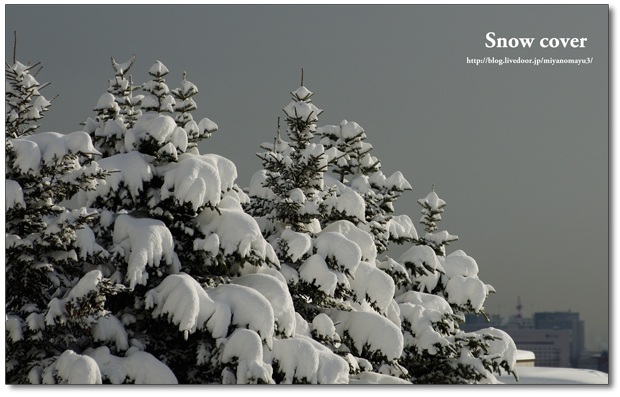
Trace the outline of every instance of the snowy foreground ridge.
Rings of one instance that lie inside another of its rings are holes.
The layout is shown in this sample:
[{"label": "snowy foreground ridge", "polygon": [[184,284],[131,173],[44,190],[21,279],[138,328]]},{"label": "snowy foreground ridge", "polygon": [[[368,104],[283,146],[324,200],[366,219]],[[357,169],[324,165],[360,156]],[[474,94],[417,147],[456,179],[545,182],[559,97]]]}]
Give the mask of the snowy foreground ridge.
[{"label": "snowy foreground ridge", "polygon": [[[261,145],[262,169],[255,173],[247,190],[236,185],[236,164],[216,154],[200,154],[196,144],[219,129],[210,119],[194,120],[196,87],[184,72],[180,88],[169,89],[164,78],[170,71],[158,60],[148,72],[152,79],[137,87],[128,73],[136,58],[121,64],[111,59],[115,75],[81,130],[67,135],[52,132],[36,133],[36,123],[51,105],[38,91],[43,88],[34,78],[32,68],[17,62],[6,68],[6,275],[7,383],[219,384],[278,383],[341,384],[498,383],[497,375],[513,375],[517,349],[505,332],[491,328],[468,334],[458,328],[466,312],[484,315],[484,301],[495,289],[478,278],[478,263],[461,249],[447,253],[447,246],[459,238],[437,228],[446,204],[433,190],[421,200],[423,235],[408,215],[395,215],[393,203],[411,186],[400,171],[385,175],[362,126],[344,119],[340,125],[316,126],[322,111],[311,102],[312,93],[303,85],[291,93],[292,99],[284,108],[285,133]],[[398,259],[386,255],[389,244],[407,244],[408,250]],[[78,209],[62,208],[61,201],[77,196]]]}]

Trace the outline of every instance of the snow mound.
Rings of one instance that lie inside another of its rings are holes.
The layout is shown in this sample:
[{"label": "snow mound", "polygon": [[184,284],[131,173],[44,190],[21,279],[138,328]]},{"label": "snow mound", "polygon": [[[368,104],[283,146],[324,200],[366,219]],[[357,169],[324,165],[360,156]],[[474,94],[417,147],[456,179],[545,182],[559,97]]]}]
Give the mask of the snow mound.
[{"label": "snow mound", "polygon": [[338,276],[336,272],[328,268],[328,267],[322,255],[316,254],[308,258],[299,268],[299,278],[311,284],[315,284],[318,288],[321,291],[328,295],[333,296],[335,292],[338,281]]},{"label": "snow mound", "polygon": [[440,275],[438,270],[442,272],[444,271],[433,250],[433,249],[427,246],[414,246],[404,253],[397,261],[399,263],[406,266],[407,263],[411,264],[423,270],[428,274],[415,277],[415,281],[419,282],[419,286],[420,290],[432,291],[438,283]]},{"label": "snow mound", "polygon": [[117,350],[126,350],[129,348],[128,337],[127,333],[122,323],[115,316],[110,314],[108,317],[100,317],[91,329],[94,341],[115,342]]},{"label": "snow mound", "polygon": [[360,136],[364,133],[364,129],[355,122],[347,122],[340,125],[341,129],[341,133],[340,137],[346,140],[350,140],[356,137]]},{"label": "snow mound", "polygon": [[84,260],[89,256],[93,255],[95,252],[99,252],[104,251],[102,247],[96,243],[94,233],[88,225],[84,225],[84,229],[79,229],[75,231],[76,239],[76,247],[79,250],[81,259]]},{"label": "snow mound", "polygon": [[[204,154],[197,157],[212,165],[217,169],[221,184],[221,191],[223,192],[227,191],[232,188],[237,177],[237,170],[235,164],[230,160],[224,157],[220,156],[216,154]],[[195,156],[195,155],[188,154],[181,156],[181,160],[187,156]]]},{"label": "snow mound", "polygon": [[515,368],[520,381],[516,381],[512,375],[505,375],[497,376],[498,380],[506,384],[540,385],[543,384],[553,385],[572,384],[609,384],[609,375],[600,371],[592,370],[568,368],[534,367],[523,367],[519,366]]},{"label": "snow mound", "polygon": [[281,384],[293,384],[296,379],[298,384],[303,381],[313,384],[317,384],[317,374],[319,366],[319,359],[318,354],[310,342],[300,338],[291,339],[274,340],[273,349],[264,353],[266,362],[271,362],[273,366],[277,368],[277,372],[281,373],[285,376]]},{"label": "snow mound", "polygon": [[292,92],[290,93],[295,97],[301,101],[308,99],[309,97],[313,95],[313,93],[304,86],[300,86],[299,88]]},{"label": "snow mound", "polygon": [[404,384],[411,385],[411,382],[389,375],[381,374],[373,372],[361,372],[360,374],[352,377],[349,383],[354,384]]},{"label": "snow mound", "polygon": [[267,299],[255,289],[239,285],[224,284],[212,289],[208,290],[209,297],[219,304],[218,309],[212,318],[207,322],[207,326],[212,332],[214,336],[219,335],[224,335],[228,330],[228,325],[231,324],[241,327],[246,327],[258,333],[269,347],[271,347],[274,331],[274,324],[275,320],[273,308]]},{"label": "snow mound", "polygon": [[442,346],[447,346],[451,344],[445,337],[434,329],[432,324],[441,321],[445,312],[440,312],[432,309],[428,309],[420,305],[416,305],[411,303],[403,303],[399,305],[401,321],[407,321],[411,327],[411,333],[405,333],[405,344],[408,346],[413,345],[417,347],[421,350],[425,350],[432,355],[437,353],[436,343]]},{"label": "snow mound", "polygon": [[384,261],[377,261],[377,267],[391,274],[395,275],[399,275],[403,277],[407,280],[410,280],[409,274],[405,266],[393,260],[392,258],[386,257]]},{"label": "snow mound", "polygon": [[169,71],[158,59],[152,66],[149,70],[149,74],[159,77],[163,76],[169,73]]},{"label": "snow mound", "polygon": [[493,358],[502,357],[507,363],[509,367],[512,371],[515,367],[517,356],[517,349],[513,340],[510,335],[503,331],[492,327],[488,327],[474,332],[481,335],[488,334],[502,339],[486,341],[489,345],[487,356]]},{"label": "snow mound", "polygon": [[339,233],[355,243],[360,247],[362,253],[361,260],[368,261],[366,262],[374,263],[377,255],[377,251],[371,235],[367,232],[360,229],[352,223],[346,220],[341,220],[332,223],[325,227],[319,234],[320,235],[324,233],[331,232]]},{"label": "snow mound", "polygon": [[410,190],[412,189],[411,185],[408,182],[404,177],[400,171],[394,172],[388,179],[381,171],[377,171],[370,176],[369,179],[370,184],[375,187],[381,189],[395,190],[399,191]]},{"label": "snow mound", "polygon": [[312,242],[310,236],[304,233],[297,233],[290,229],[286,229],[281,233],[280,238],[286,241],[288,247],[287,254],[292,262],[295,262],[310,250],[312,246]]},{"label": "snow mound", "polygon": [[367,262],[360,262],[358,267],[353,275],[353,279],[349,281],[351,288],[355,294],[359,302],[366,300],[375,305],[383,313],[385,313],[392,300],[395,289],[395,285],[393,279],[387,274],[375,266]]},{"label": "snow mound", "polygon": [[12,340],[13,342],[17,342],[23,339],[22,323],[21,319],[17,316],[11,315],[5,315],[6,320],[5,325],[5,329],[8,334],[8,338]]},{"label": "snow mound", "polygon": [[95,360],[88,356],[82,356],[70,350],[66,350],[59,358],[56,363],[57,374],[60,379],[60,384],[102,384],[101,374],[98,366]]},{"label": "snow mound", "polygon": [[333,196],[326,199],[325,203],[329,208],[334,209],[344,214],[354,217],[359,221],[364,221],[365,217],[365,201],[357,192],[350,188],[347,187],[341,191],[343,192],[336,197]]},{"label": "snow mound", "polygon": [[333,353],[330,349],[308,336],[297,335],[295,339],[304,339],[312,345],[318,355],[319,363],[317,378],[317,383],[322,384],[347,384],[349,381],[349,365],[347,361],[338,355]]},{"label": "snow mound", "polygon": [[115,112],[120,112],[120,107],[116,102],[114,96],[110,93],[105,93],[100,96],[94,109],[95,111],[112,109]]},{"label": "snow mound", "polygon": [[15,162],[15,167],[25,174],[30,172],[35,175],[39,175],[42,161],[44,165],[50,166],[61,160],[66,156],[70,154],[81,154],[88,155],[95,154],[102,155],[93,146],[90,136],[86,132],[78,131],[68,134],[62,134],[54,132],[45,132],[10,140],[9,141],[16,155]]},{"label": "snow mound", "polygon": [[294,336],[296,326],[294,305],[286,284],[272,276],[264,274],[249,274],[232,280],[233,283],[246,286],[256,290],[264,296],[269,302],[273,310],[276,328],[284,337],[289,338]]},{"label": "snow mound", "polygon": [[433,269],[438,269],[442,271],[444,270],[441,266],[434,251],[430,247],[426,246],[414,246],[407,251],[396,261],[402,264],[409,262],[415,265],[425,267],[424,265]]},{"label": "snow mound", "polygon": [[476,278],[468,277],[457,275],[450,279],[447,284],[445,290],[448,295],[448,302],[459,305],[464,305],[468,303],[473,307],[477,314],[483,307],[484,302],[490,290],[488,286]]},{"label": "snow mound", "polygon": [[249,196],[265,199],[275,196],[272,190],[265,186],[267,179],[268,171],[264,170],[260,170],[253,175],[250,182],[249,191]]},{"label": "snow mound", "polygon": [[338,198],[336,209],[341,212],[345,213],[351,216],[354,216],[362,222],[365,218],[365,202],[361,195],[352,189],[346,189]]},{"label": "snow mound", "polygon": [[410,218],[406,215],[398,215],[392,217],[388,222],[388,230],[390,235],[397,239],[400,238],[407,238],[418,239],[418,234],[413,223]]},{"label": "snow mound", "polygon": [[355,243],[340,233],[328,232],[320,235],[317,238],[314,242],[314,245],[317,250],[317,254],[325,258],[332,257],[337,261],[340,271],[347,272],[353,274],[360,262],[362,254],[360,247]]},{"label": "snow mound", "polygon": [[187,202],[191,204],[195,212],[202,206],[216,206],[220,200],[222,185],[219,172],[217,168],[209,162],[195,156],[196,157],[186,157],[177,163],[174,163],[174,167],[167,170],[164,175],[164,184],[161,190],[161,199],[164,200],[171,196],[175,198],[181,205]]},{"label": "snow mound", "polygon": [[85,354],[94,360],[97,364],[104,379],[108,379],[113,384],[121,384],[128,380],[136,384],[179,384],[173,372],[163,363],[150,354],[142,351],[135,351],[125,357],[118,357],[110,354],[109,350],[106,346],[102,346],[96,349],[86,349]]},{"label": "snow mound", "polygon": [[171,267],[170,272],[177,273],[181,267],[174,249],[174,241],[171,233],[162,221],[146,218],[136,218],[126,215],[120,215],[115,222],[113,241],[116,245],[113,249],[121,253],[128,264],[128,273],[126,277],[130,284],[130,288],[134,288],[136,284],[146,285],[148,274],[146,270],[146,266],[159,267],[162,260]]},{"label": "snow mound", "polygon": [[222,353],[222,363],[226,364],[232,361],[236,357],[238,361],[236,376],[236,383],[241,384],[256,383],[259,378],[266,383],[274,383],[272,377],[273,369],[270,365],[263,362],[263,349],[259,335],[253,331],[245,329],[237,329],[227,341]]},{"label": "snow mound", "polygon": [[94,148],[91,138],[86,132],[81,131],[77,131],[69,134],[62,134],[55,132],[48,132],[40,133],[18,139],[34,142],[40,150],[43,162],[47,165],[51,164],[56,160],[60,160],[69,153],[76,154],[80,153],[87,154],[102,154]]},{"label": "snow mound", "polygon": [[401,320],[400,319],[400,309],[397,302],[393,299],[390,303],[387,309],[386,317],[391,321],[398,327],[400,328],[402,324]]},{"label": "snow mound", "polygon": [[343,335],[346,330],[353,341],[355,347],[360,354],[367,348],[369,355],[377,355],[384,356],[388,361],[392,361],[398,358],[402,354],[403,346],[403,336],[400,329],[392,322],[386,318],[374,312],[349,312],[333,310],[327,310],[325,311],[336,325],[336,329],[339,335]]},{"label": "snow mound", "polygon": [[351,188],[355,190],[361,194],[368,194],[371,190],[371,186],[366,175],[359,175],[359,176],[351,180],[350,184]]},{"label": "snow mound", "polygon": [[179,330],[184,332],[185,337],[199,329],[208,329],[214,338],[226,337],[231,324],[252,329],[260,334],[267,344],[271,346],[274,330],[274,312],[268,300],[256,290],[240,285],[228,285],[224,284],[206,291],[190,276],[184,273],[167,276],[158,287],[147,292],[145,302],[146,309],[154,308],[152,316],[157,317],[166,313],[170,321],[179,325]]},{"label": "snow mound", "polygon": [[444,243],[453,241],[458,240],[458,236],[454,235],[450,235],[447,231],[438,231],[440,232],[431,233],[427,233],[424,237],[426,240],[431,242],[438,246],[444,244]]},{"label": "snow mound", "polygon": [[295,336],[297,337],[302,336],[311,337],[311,333],[309,324],[307,322],[299,313],[295,312],[296,325]]},{"label": "snow mound", "polygon": [[96,290],[97,286],[101,281],[103,277],[101,271],[97,270],[92,270],[83,276],[78,282],[71,290],[67,296],[68,299],[73,299],[82,298],[86,296],[89,292]]},{"label": "snow mound", "polygon": [[5,212],[11,208],[18,207],[27,208],[23,198],[23,193],[22,189],[20,185],[17,181],[6,179],[5,182]]},{"label": "snow mound", "polygon": [[458,275],[465,277],[472,277],[477,278],[478,270],[478,266],[475,260],[471,257],[465,254],[465,252],[461,250],[457,250],[446,257],[443,263],[443,267],[445,271],[446,276],[450,279]]},{"label": "snow mound", "polygon": [[128,152],[135,150],[140,147],[143,141],[153,140],[160,145],[170,142],[177,148],[182,150],[187,147],[187,133],[183,128],[177,127],[176,123],[172,117],[160,113],[156,114],[145,114],[139,117],[133,128],[126,131],[125,136],[125,147]]},{"label": "snow mound", "polygon": [[[184,273],[167,276],[155,289],[153,289],[147,292],[145,302],[146,309],[154,308],[152,315],[154,318],[167,313],[170,321],[179,325],[179,330],[183,332],[186,338],[197,329],[202,329],[207,321],[212,317],[217,308],[216,303],[212,300],[204,289],[190,276]],[[224,337],[226,334],[221,332],[213,336],[216,337]],[[218,329],[222,329],[221,325]]]},{"label": "snow mound", "polygon": [[39,175],[41,156],[41,152],[36,143],[27,140],[21,139],[9,140],[9,141],[15,154],[14,167],[23,174],[30,173],[34,175]]},{"label": "snow mound", "polygon": [[[206,209],[201,212],[196,219],[196,221],[200,227],[202,232],[207,236],[217,235],[217,243],[219,248],[223,251],[224,255],[230,255],[237,251],[242,258],[247,257],[252,249],[263,259],[271,261],[272,263],[279,264],[279,262],[273,248],[263,237],[260,229],[255,219],[241,210],[239,203],[233,197],[227,196],[222,201],[220,208],[221,215],[215,211],[210,209]],[[215,247],[215,239],[209,243]]]},{"label": "snow mound", "polygon": [[140,152],[132,152],[124,154],[120,154],[102,159],[97,161],[100,168],[110,171],[119,171],[113,172],[103,180],[99,180],[99,184],[93,190],[85,192],[81,190],[78,194],[78,202],[80,206],[90,207],[98,197],[106,198],[112,192],[118,191],[121,186],[121,184],[127,188],[133,199],[137,199],[143,193],[143,183],[150,181],[153,177],[153,170],[148,162]]},{"label": "snow mound", "polygon": [[441,313],[447,313],[452,314],[453,312],[451,307],[447,301],[443,298],[439,296],[431,294],[421,292],[413,291],[407,291],[407,292],[394,298],[397,303],[409,303],[422,306],[427,309],[434,310]]},{"label": "snow mound", "polygon": [[334,325],[331,319],[324,313],[320,313],[313,319],[312,324],[312,329],[317,336],[321,338],[328,339],[332,339],[336,338],[336,340],[341,341],[337,333]]}]

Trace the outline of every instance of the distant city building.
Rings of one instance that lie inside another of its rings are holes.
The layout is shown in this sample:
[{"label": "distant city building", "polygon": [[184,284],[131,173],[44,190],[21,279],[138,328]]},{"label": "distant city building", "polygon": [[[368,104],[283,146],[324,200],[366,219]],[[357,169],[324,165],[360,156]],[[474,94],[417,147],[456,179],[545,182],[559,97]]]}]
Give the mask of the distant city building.
[{"label": "distant city building", "polygon": [[572,333],[571,340],[570,355],[571,367],[578,368],[580,355],[585,349],[585,328],[584,321],[579,320],[579,313],[575,313],[570,311],[568,312],[550,312],[534,313],[534,329],[555,330],[570,330]]},{"label": "distant city building", "polygon": [[597,352],[591,351],[584,351],[581,355],[578,362],[578,368],[583,369],[589,369],[596,370],[607,373],[609,372],[609,362],[608,351]]},{"label": "distant city building", "polygon": [[547,367],[571,367],[570,358],[571,330],[546,330],[524,329],[510,329],[506,331],[513,339],[518,349],[532,351],[535,355],[535,359],[536,366]]}]

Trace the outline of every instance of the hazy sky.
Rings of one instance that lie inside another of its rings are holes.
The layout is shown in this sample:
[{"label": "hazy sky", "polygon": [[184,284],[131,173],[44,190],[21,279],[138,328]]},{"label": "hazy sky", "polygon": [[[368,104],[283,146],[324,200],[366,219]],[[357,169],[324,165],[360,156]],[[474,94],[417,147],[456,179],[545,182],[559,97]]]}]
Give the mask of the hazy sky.
[{"label": "hazy sky", "polygon": [[[419,199],[427,196],[434,182],[438,195],[448,203],[439,228],[461,237],[447,251],[461,249],[478,261],[480,278],[498,291],[487,300],[487,313],[514,314],[518,295],[522,299],[524,317],[539,311],[576,311],[586,322],[586,347],[596,349],[607,343],[609,305],[608,6],[113,6],[5,6],[5,58],[13,60],[13,30],[18,30],[17,59],[24,63],[42,61],[44,68],[36,79],[53,83],[43,92],[49,98],[60,93],[44,119],[40,131],[71,132],[82,128],[77,124],[94,115],[92,109],[113,75],[110,56],[123,63],[135,53],[138,57],[131,73],[136,84],[148,81],[148,68],[158,59],[171,71],[166,80],[171,89],[180,85],[183,71],[199,89],[194,119],[208,117],[219,125],[219,131],[199,146],[201,152],[221,154],[237,163],[239,186],[248,186],[251,176],[262,166],[254,153],[275,135],[277,120],[300,82],[301,68],[305,71],[304,85],[315,93],[313,103],[324,111],[317,125],[338,124],[343,118],[362,125],[387,176],[399,169],[414,188],[396,203],[396,214],[409,214],[421,234]],[[498,58],[594,58],[591,65],[473,65],[466,59],[488,57]],[[485,48],[487,32],[495,32],[496,37],[536,38],[531,48]],[[587,38],[584,48],[540,48],[539,41],[543,38]],[[408,246],[391,249],[389,254],[396,259]]]}]

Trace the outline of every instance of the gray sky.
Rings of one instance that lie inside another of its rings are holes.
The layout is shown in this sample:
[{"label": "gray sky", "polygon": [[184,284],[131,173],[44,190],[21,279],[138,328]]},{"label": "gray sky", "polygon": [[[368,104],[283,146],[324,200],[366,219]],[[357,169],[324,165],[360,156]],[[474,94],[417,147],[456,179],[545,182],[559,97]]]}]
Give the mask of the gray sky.
[{"label": "gray sky", "polygon": [[[221,154],[237,163],[239,186],[248,186],[251,176],[262,166],[254,153],[275,135],[277,120],[300,81],[300,69],[305,68],[305,86],[315,93],[313,103],[324,111],[317,125],[338,124],[343,118],[362,125],[387,176],[399,169],[414,187],[396,203],[396,214],[409,214],[421,234],[419,199],[426,196],[435,182],[438,195],[448,203],[440,228],[460,237],[447,251],[461,249],[478,261],[481,279],[497,288],[485,306],[488,313],[512,314],[521,295],[524,317],[539,311],[576,311],[586,322],[586,347],[598,350],[608,339],[609,288],[608,77],[608,6],[40,6],[5,6],[5,58],[12,61],[13,31],[18,30],[17,59],[24,63],[41,61],[45,67],[36,79],[53,83],[44,92],[48,98],[60,94],[43,120],[41,131],[71,132],[82,128],[77,124],[94,115],[92,109],[113,75],[109,56],[122,63],[137,54],[131,73],[136,84],[148,81],[148,68],[158,59],[171,71],[166,80],[171,89],[180,85],[183,70],[200,91],[194,118],[208,117],[219,125],[219,131],[199,146],[201,152]],[[498,57],[595,58],[591,65],[467,65],[466,58]],[[532,48],[485,48],[487,32],[495,32],[497,37],[536,37]],[[539,39],[546,37],[588,37],[585,48],[539,48]],[[389,254],[396,259],[408,247],[395,247]]]}]

